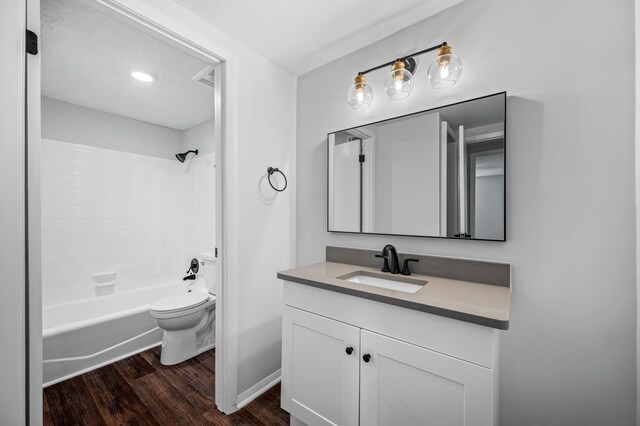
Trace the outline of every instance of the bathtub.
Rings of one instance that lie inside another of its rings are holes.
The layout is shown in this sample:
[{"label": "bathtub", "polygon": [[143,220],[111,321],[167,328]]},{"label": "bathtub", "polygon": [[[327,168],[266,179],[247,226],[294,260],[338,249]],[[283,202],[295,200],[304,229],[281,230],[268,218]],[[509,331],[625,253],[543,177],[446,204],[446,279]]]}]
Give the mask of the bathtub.
[{"label": "bathtub", "polygon": [[173,283],[166,284],[46,307],[43,310],[43,383],[45,387],[111,363],[158,345],[162,343],[162,330],[158,328],[157,323],[149,314],[149,307],[152,302],[161,298],[186,291],[187,287],[182,283]]}]

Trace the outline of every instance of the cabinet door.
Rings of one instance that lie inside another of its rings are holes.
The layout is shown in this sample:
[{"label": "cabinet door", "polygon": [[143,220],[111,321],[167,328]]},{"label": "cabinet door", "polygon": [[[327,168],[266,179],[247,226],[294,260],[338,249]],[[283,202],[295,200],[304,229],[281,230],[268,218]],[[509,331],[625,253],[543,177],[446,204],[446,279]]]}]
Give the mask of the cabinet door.
[{"label": "cabinet door", "polygon": [[293,308],[285,306],[283,314],[282,407],[292,415],[310,426],[321,425],[357,425],[359,409],[359,361],[360,357],[359,344],[359,328]]},{"label": "cabinet door", "polygon": [[[397,340],[363,330],[361,334],[361,401],[360,424],[368,426],[376,425],[487,426],[494,424],[494,402],[492,370]],[[370,354],[369,363],[363,360]]]}]

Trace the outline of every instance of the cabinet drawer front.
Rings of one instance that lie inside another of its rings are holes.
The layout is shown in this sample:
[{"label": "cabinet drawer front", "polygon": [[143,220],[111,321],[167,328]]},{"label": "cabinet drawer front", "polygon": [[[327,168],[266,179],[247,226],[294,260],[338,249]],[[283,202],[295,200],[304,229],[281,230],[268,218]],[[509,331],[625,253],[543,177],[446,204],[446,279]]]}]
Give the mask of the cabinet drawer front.
[{"label": "cabinet drawer front", "polygon": [[370,354],[369,362],[361,362],[361,424],[369,426],[380,425],[487,426],[494,424],[493,405],[493,375],[490,369],[482,367],[388,337],[362,330],[361,335],[361,351],[363,355]]},{"label": "cabinet drawer front", "polygon": [[[290,307],[285,307],[283,313],[282,408],[309,425],[358,425],[360,336],[358,328],[336,321]],[[351,354],[347,354],[347,348],[352,348]]]}]

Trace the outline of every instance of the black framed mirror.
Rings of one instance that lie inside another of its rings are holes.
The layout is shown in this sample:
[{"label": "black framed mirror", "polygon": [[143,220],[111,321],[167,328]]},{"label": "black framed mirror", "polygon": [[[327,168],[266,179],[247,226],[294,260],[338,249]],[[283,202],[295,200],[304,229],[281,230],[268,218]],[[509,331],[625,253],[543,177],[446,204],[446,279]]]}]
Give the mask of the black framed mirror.
[{"label": "black framed mirror", "polygon": [[506,91],[490,95],[327,134],[328,170],[327,231],[339,232],[483,240],[506,241],[506,205],[505,201],[506,173]]}]

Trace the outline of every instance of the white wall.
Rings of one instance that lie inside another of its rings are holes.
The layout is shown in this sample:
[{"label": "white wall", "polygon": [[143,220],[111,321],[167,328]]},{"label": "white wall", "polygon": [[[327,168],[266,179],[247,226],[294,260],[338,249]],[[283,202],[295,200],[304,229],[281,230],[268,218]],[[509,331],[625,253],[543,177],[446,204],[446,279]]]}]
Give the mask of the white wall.
[{"label": "white wall", "polygon": [[141,121],[70,103],[47,97],[42,97],[42,135],[46,138],[133,153],[169,159],[175,159],[174,155],[181,150],[182,131]]},{"label": "white wall", "polygon": [[[208,154],[213,152],[214,146],[213,140],[211,138],[215,136],[215,128],[214,119],[210,120],[192,127],[183,131],[181,135],[181,152],[197,149],[199,150],[199,155]],[[192,153],[188,156],[191,157]]]},{"label": "white wall", "polygon": [[440,113],[432,113],[419,117],[408,117],[402,120],[382,123],[376,126],[375,152],[376,194],[375,231],[381,233],[389,233],[409,235],[440,235]]},{"label": "white wall", "polygon": [[0,54],[3,59],[0,68],[0,140],[0,210],[0,324],[0,340],[2,347],[0,354],[0,424],[17,425],[24,423],[25,392],[24,331],[24,212],[21,208],[24,204],[24,168],[24,41],[25,3],[21,1],[2,1],[0,5]]},{"label": "white wall", "polygon": [[[636,398],[636,323],[634,181],[634,21],[633,1],[536,1],[478,0],[465,2],[379,42],[298,78],[297,177],[297,263],[301,265],[322,260],[326,244],[379,249],[391,242],[401,251],[467,257],[509,262],[514,266],[510,330],[501,333],[500,418],[503,425],[634,425]],[[326,232],[326,133],[504,90],[508,90],[507,133],[507,243],[330,234]],[[421,56],[413,94],[404,102],[389,102],[383,91],[384,71],[367,75],[377,98],[371,108],[364,112],[351,111],[346,102],[346,92],[357,72],[409,52],[443,41],[448,41],[465,66],[461,80],[453,89],[433,90],[426,79],[426,67],[433,56]],[[615,58],[614,84],[607,76],[605,56]]]},{"label": "white wall", "polygon": [[[256,53],[245,55],[240,75],[243,87],[238,95],[239,105],[238,135],[237,156],[238,231],[237,280],[229,282],[229,286],[238,285],[238,395],[261,380],[281,368],[281,338],[282,282],[276,276],[276,272],[294,267],[295,257],[295,198],[297,182],[295,164],[295,108],[296,78]],[[286,191],[276,194],[263,180],[268,166],[277,167],[287,175],[289,185]],[[261,75],[261,79],[255,79],[256,72]]]},{"label": "white wall", "polygon": [[[356,232],[360,230],[361,222],[360,202],[361,200],[361,183],[359,158],[361,141],[357,140],[349,141],[345,140],[336,143],[333,152],[333,157],[334,165],[332,178],[334,183],[333,190],[333,225],[331,228],[338,231],[347,231]],[[346,134],[337,134],[335,139],[346,139]],[[335,182],[340,182],[336,186]]]}]

